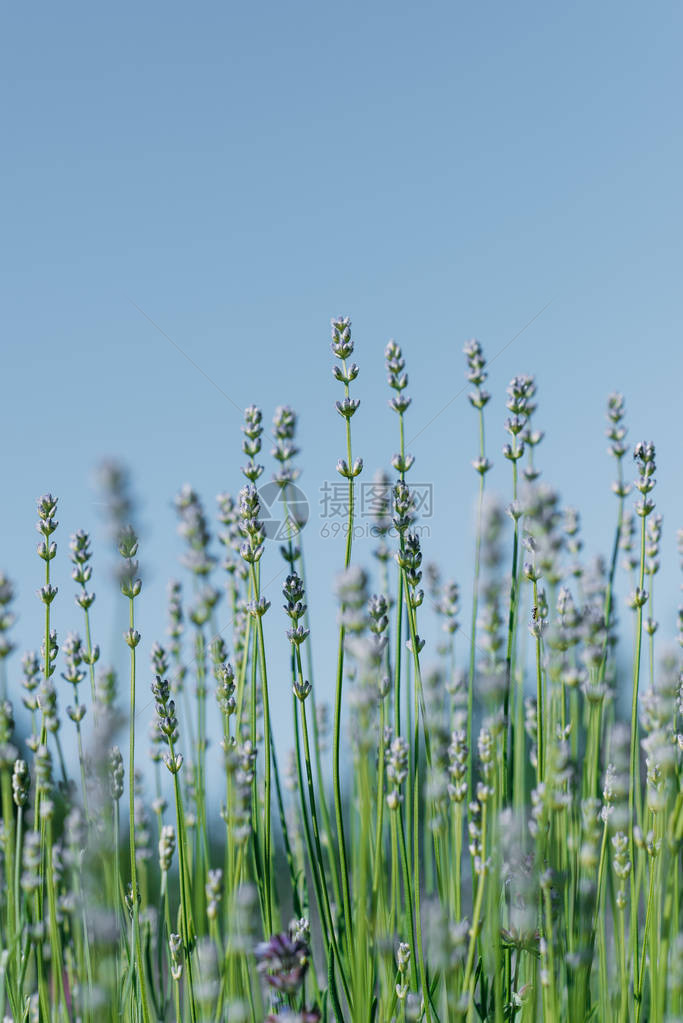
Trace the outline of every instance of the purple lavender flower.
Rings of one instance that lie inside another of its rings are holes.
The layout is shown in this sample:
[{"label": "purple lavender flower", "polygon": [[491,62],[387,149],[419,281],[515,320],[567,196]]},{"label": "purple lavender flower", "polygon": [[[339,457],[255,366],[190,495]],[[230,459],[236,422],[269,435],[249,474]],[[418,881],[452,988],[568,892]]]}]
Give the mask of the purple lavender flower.
[{"label": "purple lavender flower", "polygon": [[258,961],[258,970],[266,975],[266,980],[269,985],[279,991],[288,994],[294,994],[302,984],[309,964],[310,950],[305,941],[292,939],[285,931],[271,936],[269,941],[260,943],[256,946],[255,955]]}]

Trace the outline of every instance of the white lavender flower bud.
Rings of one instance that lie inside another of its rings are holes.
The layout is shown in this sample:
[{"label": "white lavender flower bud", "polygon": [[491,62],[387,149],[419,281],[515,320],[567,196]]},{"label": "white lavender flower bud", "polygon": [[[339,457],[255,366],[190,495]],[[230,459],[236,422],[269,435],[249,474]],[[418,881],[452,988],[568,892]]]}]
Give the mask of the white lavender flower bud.
[{"label": "white lavender flower bud", "polygon": [[619,832],[612,837],[613,855],[613,867],[616,877],[622,882],[627,879],[631,871],[631,863],[628,854],[628,838],[624,832]]},{"label": "white lavender flower bud", "polygon": [[312,687],[309,681],[297,679],[293,684],[293,692],[301,702],[305,701],[312,691]]},{"label": "white lavender flower bud", "polygon": [[26,762],[22,759],[15,759],[12,781],[13,801],[17,807],[21,807],[25,806],[28,799],[30,784],[30,776]]},{"label": "white lavender flower bud", "polygon": [[411,949],[409,943],[401,942],[398,946],[396,954],[396,961],[400,979],[396,986],[396,994],[399,1001],[403,1001],[406,997],[408,993],[407,975],[411,957]]},{"label": "white lavender flower bud", "polygon": [[346,360],[353,352],[354,348],[354,344],[351,338],[351,322],[349,317],[339,317],[331,321],[332,331],[332,342],[331,346],[333,354],[340,360]]},{"label": "white lavender flower bud", "polygon": [[170,868],[174,851],[176,846],[176,839],[175,828],[171,825],[163,825],[158,845],[159,863],[161,872],[167,872]]},{"label": "white lavender flower bud", "polygon": [[171,974],[175,982],[178,982],[182,976],[184,952],[182,939],[180,935],[172,932],[169,936],[169,947],[171,958]]},{"label": "white lavender flower bud", "polygon": [[42,854],[40,832],[30,831],[24,837],[22,863],[21,886],[26,895],[30,896],[40,889],[42,882],[41,878]]},{"label": "white lavender flower bud", "polygon": [[357,410],[360,404],[360,399],[353,399],[347,396],[340,401],[336,401],[335,405],[338,412],[344,419],[351,419]]},{"label": "white lavender flower bud", "polygon": [[54,521],[54,517],[57,508],[58,500],[50,494],[46,494],[37,499],[37,507],[39,519],[37,526],[38,531],[48,538],[57,528],[58,522]]},{"label": "white lavender flower bud", "polygon": [[124,771],[123,758],[120,750],[118,746],[114,746],[110,751],[109,756],[109,786],[110,794],[113,800],[118,801],[123,794],[124,786]]},{"label": "white lavender flower bud", "polygon": [[205,891],[207,902],[207,917],[211,920],[216,920],[218,913],[218,907],[222,898],[223,890],[223,871],[220,869],[213,869],[208,871]]},{"label": "white lavender flower bud", "polygon": [[401,736],[397,736],[393,740],[385,754],[385,764],[387,777],[395,786],[400,787],[407,776],[408,766],[408,746],[406,740]]}]

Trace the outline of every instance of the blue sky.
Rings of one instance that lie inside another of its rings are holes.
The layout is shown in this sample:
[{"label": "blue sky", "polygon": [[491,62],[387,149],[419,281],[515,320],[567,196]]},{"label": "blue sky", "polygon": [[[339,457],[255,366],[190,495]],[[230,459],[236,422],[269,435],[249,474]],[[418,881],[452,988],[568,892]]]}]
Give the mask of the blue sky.
[{"label": "blue sky", "polygon": [[[151,567],[139,614],[146,649],[163,633],[165,580],[178,571],[172,496],[185,480],[196,486],[212,511],[215,493],[239,488],[241,407],[255,401],[269,419],[276,404],[289,403],[300,412],[302,484],[314,501],[343,449],[343,426],[333,407],[339,389],[330,376],[329,319],[340,312],[353,317],[362,407],[354,421],[355,447],[371,472],[396,450],[396,419],[388,409],[382,349],[391,336],[404,346],[410,379],[409,439],[448,406],[412,445],[419,480],[435,481],[432,556],[469,591],[475,421],[462,390],[464,340],[477,335],[492,360],[488,417],[494,488],[505,494],[509,472],[501,456],[504,386],[518,371],[537,374],[540,424],[549,434],[538,452],[545,479],[582,510],[588,551],[608,549],[615,511],[603,433],[605,396],[615,388],[626,394],[631,439],[653,438],[658,451],[657,505],[664,515],[664,559],[657,597],[665,634],[673,634],[679,580],[674,538],[681,516],[680,390],[683,371],[680,278],[683,233],[680,185],[681,6],[674,4],[269,3],[15,5],[5,10],[0,74],[3,80],[3,480],[0,565],[19,583],[19,648],[38,645],[39,613],[34,498],[48,489],[60,496],[57,625],[62,634],[78,622],[66,566],[67,536],[80,525],[99,533],[91,470],[102,455],[117,455],[130,465],[142,507],[144,561]],[[307,538],[314,623],[323,656],[335,629],[331,579],[344,554],[312,521]],[[104,646],[111,631],[102,580],[94,620]],[[322,655],[317,667],[323,690],[330,672]]]}]

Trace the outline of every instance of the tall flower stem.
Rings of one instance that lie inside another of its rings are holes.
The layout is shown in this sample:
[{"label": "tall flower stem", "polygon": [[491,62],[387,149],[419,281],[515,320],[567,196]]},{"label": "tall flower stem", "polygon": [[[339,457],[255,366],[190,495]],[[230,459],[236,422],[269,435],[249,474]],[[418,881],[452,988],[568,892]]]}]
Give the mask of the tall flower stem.
[{"label": "tall flower stem", "polygon": [[127,641],[130,647],[130,710],[129,733],[129,822],[130,836],[129,840],[131,875],[131,894],[133,910],[133,933],[135,945],[134,953],[137,967],[139,989],[145,1023],[151,1019],[149,1012],[139,919],[139,909],[136,852],[134,799],[135,755],[136,679],[136,647],[135,636],[139,640],[139,636],[136,632],[134,620],[134,599],[131,595],[129,599],[129,631]]},{"label": "tall flower stem", "polygon": [[[350,566],[354,525],[355,479],[363,469],[362,458],[353,462],[350,420],[360,403],[350,397],[349,384],[358,374],[357,364],[347,365],[347,360],[353,351],[349,318],[341,318],[332,322],[332,351],[341,363],[341,367],[334,365],[334,376],[344,384],[344,399],[335,406],[345,420],[347,458],[338,462],[338,472],[348,480],[348,517],[344,569]],[[340,761],[341,733],[341,713],[343,689],[345,627],[343,620],[340,625],[336,675],[333,743],[333,782],[336,824],[339,843],[340,869],[346,942],[349,952],[352,946],[353,930],[349,875],[342,807]]]},{"label": "tall flower stem", "polygon": [[[261,677],[264,724],[265,761],[264,772],[264,873],[266,919],[268,932],[272,933],[273,926],[272,883],[272,831],[271,808],[271,774],[272,758],[271,749],[272,739],[270,721],[270,708],[268,690],[268,682],[262,616],[257,610],[256,619],[256,632],[258,656]],[[258,573],[255,564],[251,563],[251,576],[254,595],[254,605],[258,608],[260,600],[260,591]]]},{"label": "tall flower stem", "polygon": [[[638,946],[638,891],[635,874],[634,809],[636,794],[640,792],[638,753],[638,703],[643,623],[643,608],[647,600],[647,595],[644,590],[646,535],[646,519],[655,507],[650,495],[654,486],[655,458],[654,444],[639,442],[633,450],[640,474],[635,485],[642,496],[636,504],[636,511],[641,520],[639,584],[631,598],[631,606],[637,610],[637,618],[633,674],[630,738],[628,817],[630,859],[633,866],[630,877],[630,921],[630,935],[635,977],[634,984],[639,984],[637,956]],[[637,813],[639,822],[641,814],[640,800],[638,798]]]},{"label": "tall flower stem", "polygon": [[511,438],[511,443],[504,444],[503,455],[512,462],[513,480],[513,498],[510,510],[514,523],[511,575],[510,584],[504,708],[505,727],[503,735],[503,754],[506,790],[503,794],[503,804],[505,804],[512,789],[512,767],[514,760],[514,752],[511,748],[514,732],[509,719],[509,710],[515,648],[517,606],[519,527],[521,509],[518,504],[518,462],[524,454],[524,441],[520,436],[533,409],[529,402],[535,390],[533,377],[519,376],[512,379],[508,389],[508,401],[505,406],[513,414],[506,420],[505,427]]},{"label": "tall flower stem", "polygon": [[129,526],[121,532],[119,539],[119,551],[124,560],[120,575],[121,592],[129,599],[129,627],[124,637],[130,651],[129,751],[129,838],[131,889],[133,956],[136,966],[143,1017],[146,1023],[150,1020],[139,918],[139,904],[135,825],[135,733],[136,711],[136,649],[141,637],[135,628],[134,601],[141,590],[141,581],[137,576],[139,565],[135,559],[138,548],[137,536]]},{"label": "tall flower stem", "polygon": [[[477,388],[468,395],[471,405],[478,410],[479,454],[473,465],[479,475],[479,489],[478,494],[474,568],[468,673],[466,742],[470,748],[472,740],[476,638],[480,583],[482,514],[485,483],[485,476],[492,466],[485,454],[485,434],[483,409],[490,399],[490,394],[482,387],[488,376],[486,369],[486,361],[480,343],[474,339],[466,343],[464,351],[468,364],[467,380]],[[472,777],[472,757],[467,762],[467,781],[468,801],[473,798]]]}]

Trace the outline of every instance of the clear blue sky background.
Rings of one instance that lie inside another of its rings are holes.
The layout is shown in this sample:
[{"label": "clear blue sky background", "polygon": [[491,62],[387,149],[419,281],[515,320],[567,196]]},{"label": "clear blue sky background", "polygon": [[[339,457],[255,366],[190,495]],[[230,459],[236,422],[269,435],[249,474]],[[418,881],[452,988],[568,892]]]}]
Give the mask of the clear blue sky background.
[{"label": "clear blue sky background", "polygon": [[[370,472],[396,450],[396,419],[388,409],[382,349],[392,335],[404,345],[411,381],[410,437],[463,388],[462,342],[476,334],[492,359],[488,434],[495,465],[491,486],[505,493],[510,469],[501,457],[504,387],[516,372],[535,372],[539,385],[539,424],[549,432],[538,454],[546,479],[582,510],[588,551],[608,550],[615,512],[603,434],[605,397],[615,387],[626,393],[631,439],[653,438],[658,450],[657,504],[665,519],[663,568],[657,594],[663,633],[673,635],[679,579],[674,537],[681,516],[682,244],[680,97],[683,9],[676,3],[295,3],[10,5],[2,14],[3,333],[1,565],[19,583],[19,649],[39,644],[41,564],[35,554],[34,497],[48,489],[60,496],[57,625],[61,635],[79,622],[66,561],[68,534],[80,526],[99,532],[91,470],[102,455],[118,455],[130,465],[142,506],[144,560],[149,569],[139,615],[145,650],[164,632],[166,579],[179,570],[172,497],[184,480],[193,483],[212,509],[216,492],[240,487],[240,415],[235,406],[291,404],[300,412],[303,484],[314,500],[343,448],[343,424],[332,407],[340,389],[330,375],[329,318],[339,312],[353,316],[362,406],[354,422],[355,446]],[[469,590],[475,418],[462,394],[414,441],[415,479],[435,481],[435,516],[427,552]],[[320,687],[330,689],[334,624],[332,578],[343,556],[342,543],[321,539],[315,520],[306,531]],[[96,549],[95,635],[106,647],[111,634],[101,543]],[[199,372],[131,303],[136,303],[204,372]],[[288,708],[287,681],[275,671],[276,701]],[[277,591],[268,625],[274,636],[281,623]]]}]

